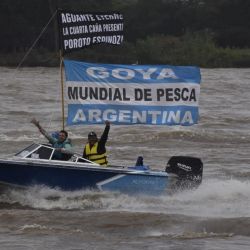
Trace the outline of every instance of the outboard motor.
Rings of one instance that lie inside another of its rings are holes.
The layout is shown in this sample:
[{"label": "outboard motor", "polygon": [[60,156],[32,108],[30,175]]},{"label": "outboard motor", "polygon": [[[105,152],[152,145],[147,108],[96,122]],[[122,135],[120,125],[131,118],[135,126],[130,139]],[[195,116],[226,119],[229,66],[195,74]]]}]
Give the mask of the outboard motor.
[{"label": "outboard motor", "polygon": [[181,156],[174,156],[169,159],[169,160],[166,167],[165,172],[177,175],[177,181],[175,184],[176,189],[193,188],[197,187],[202,183],[203,165],[201,159],[195,157]]}]

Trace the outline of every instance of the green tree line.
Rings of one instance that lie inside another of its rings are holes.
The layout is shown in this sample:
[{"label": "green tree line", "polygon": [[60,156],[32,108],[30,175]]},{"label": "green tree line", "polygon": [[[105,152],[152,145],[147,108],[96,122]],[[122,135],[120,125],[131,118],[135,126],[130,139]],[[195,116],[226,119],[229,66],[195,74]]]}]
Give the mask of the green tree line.
[{"label": "green tree line", "polygon": [[[118,11],[123,13],[125,19],[124,23],[125,41],[122,46],[116,47],[108,45],[100,45],[88,48],[71,54],[67,57],[97,62],[118,63],[162,64],[191,65],[197,65],[201,67],[250,67],[250,0],[244,0],[125,0],[0,0],[0,18],[1,28],[0,51],[1,56],[0,65],[16,66],[34,43],[41,31],[58,8],[69,10],[88,12],[103,11]],[[25,60],[24,65],[34,66],[38,65],[47,66],[58,66],[58,39],[56,15]]]}]

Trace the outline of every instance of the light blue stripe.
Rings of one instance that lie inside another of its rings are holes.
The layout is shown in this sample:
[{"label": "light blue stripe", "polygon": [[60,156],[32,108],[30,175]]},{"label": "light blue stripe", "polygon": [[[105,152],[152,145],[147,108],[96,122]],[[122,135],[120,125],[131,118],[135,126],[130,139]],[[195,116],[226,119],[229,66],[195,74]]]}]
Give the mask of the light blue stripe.
[{"label": "light blue stripe", "polygon": [[[130,65],[108,64],[97,64],[68,60],[64,60],[65,69],[66,77],[66,81],[74,81],[85,82],[83,81],[92,82],[98,82],[121,83],[125,83],[129,84],[138,83],[151,83],[149,84],[160,83],[193,83],[200,84],[201,79],[200,70],[198,67],[188,66],[181,66],[159,65]],[[109,76],[104,79],[91,77],[87,72],[87,69],[91,67],[100,67],[105,68],[105,72]],[[120,79],[115,78],[112,73],[114,69],[119,69],[125,69],[125,71],[120,72],[122,76],[127,76],[126,70],[131,70],[134,74],[134,78],[128,80]],[[170,78],[158,79],[159,73],[166,68],[171,69],[177,77],[177,79]],[[144,79],[142,74],[136,70],[140,69],[147,72],[150,68],[154,68],[157,70],[150,75],[150,79]]]},{"label": "light blue stripe", "polygon": [[[132,114],[135,109],[139,112],[145,111],[149,112],[153,111],[157,111],[161,112],[166,111],[175,113],[180,109],[180,120],[181,121],[177,122],[172,119],[172,120],[162,124],[162,115],[157,116],[156,124],[152,122],[152,115],[147,115],[145,122],[138,121],[137,124],[141,124],[164,125],[178,125],[189,126],[198,123],[198,107],[194,106],[152,106],[130,105],[109,105],[97,104],[93,105],[88,104],[82,105],[84,104],[68,104],[68,117],[67,121],[68,125],[92,124],[104,124],[103,116],[101,115],[101,121],[89,121],[88,114],[88,110],[100,110],[101,114],[106,110],[114,110],[114,114],[119,114],[119,110],[127,110],[126,114],[128,117],[126,121],[120,122],[117,117],[113,122],[112,120],[113,114],[109,113],[107,119],[111,120],[113,124],[130,125],[135,124],[132,120]],[[81,121],[79,120],[74,122],[74,119],[78,110],[81,110],[87,119],[86,121]],[[183,122],[183,118],[187,111],[190,111],[194,123]]]}]

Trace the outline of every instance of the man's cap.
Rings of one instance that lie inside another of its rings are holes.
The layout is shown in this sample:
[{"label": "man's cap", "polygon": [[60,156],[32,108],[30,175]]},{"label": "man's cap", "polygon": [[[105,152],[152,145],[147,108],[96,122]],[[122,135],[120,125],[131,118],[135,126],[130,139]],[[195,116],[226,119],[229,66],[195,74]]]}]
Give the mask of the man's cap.
[{"label": "man's cap", "polygon": [[91,131],[88,135],[88,138],[91,138],[89,137],[93,138],[97,138],[97,137],[96,133],[92,131],[92,133]]}]

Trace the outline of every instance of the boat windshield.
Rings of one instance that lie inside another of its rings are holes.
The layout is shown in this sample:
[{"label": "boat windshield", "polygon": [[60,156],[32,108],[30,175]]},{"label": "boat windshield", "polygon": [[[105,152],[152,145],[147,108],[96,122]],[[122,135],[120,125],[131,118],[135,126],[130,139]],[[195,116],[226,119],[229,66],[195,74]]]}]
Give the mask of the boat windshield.
[{"label": "boat windshield", "polygon": [[32,152],[37,148],[39,147],[39,144],[34,143],[32,144],[16,154],[14,155],[20,157],[24,157],[28,155],[28,154]]},{"label": "boat windshield", "polygon": [[[53,155],[55,151],[55,149],[49,145],[45,144],[38,144],[34,143],[32,144],[16,154],[15,155],[16,157],[25,158],[39,159],[48,160],[53,160]],[[75,153],[76,154],[70,155],[70,160],[71,162],[82,163],[89,163],[95,165],[100,165],[83,158],[79,155]]]},{"label": "boat windshield", "polygon": [[54,149],[50,146],[46,145],[36,144],[34,143],[15,155],[15,156],[23,158],[43,159],[47,159],[47,160],[51,159],[52,155],[52,154],[54,151]]}]

